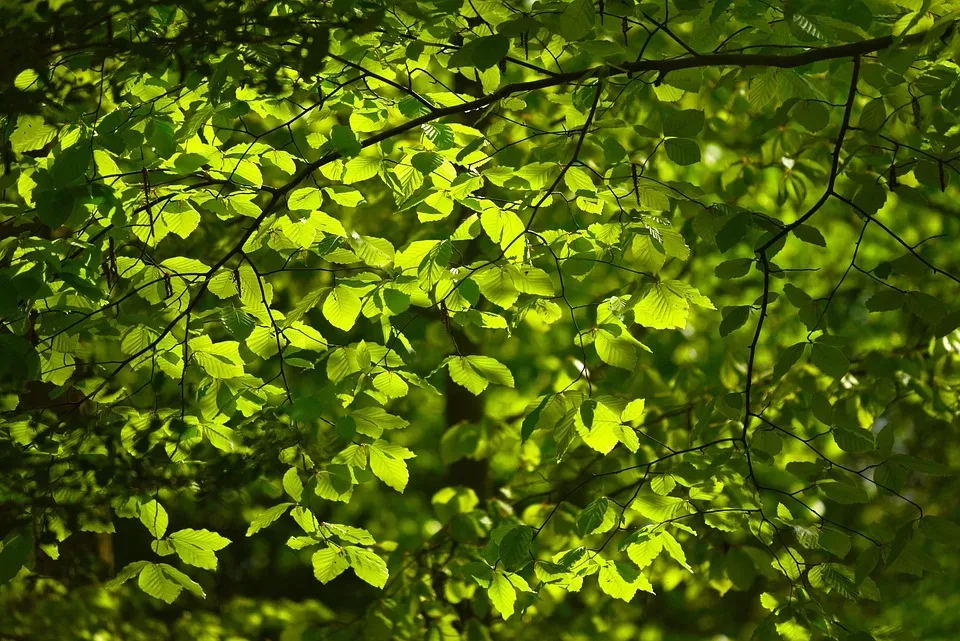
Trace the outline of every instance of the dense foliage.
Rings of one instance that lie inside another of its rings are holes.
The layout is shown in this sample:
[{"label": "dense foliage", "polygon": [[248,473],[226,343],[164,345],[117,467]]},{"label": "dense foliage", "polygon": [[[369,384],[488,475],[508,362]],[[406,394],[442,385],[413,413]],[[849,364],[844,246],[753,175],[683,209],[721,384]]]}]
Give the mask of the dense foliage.
[{"label": "dense foliage", "polygon": [[960,323],[960,74],[957,0],[477,0],[326,2],[316,0],[2,1],[0,281],[0,639],[677,639],[842,640],[954,639],[960,620],[957,495]]}]

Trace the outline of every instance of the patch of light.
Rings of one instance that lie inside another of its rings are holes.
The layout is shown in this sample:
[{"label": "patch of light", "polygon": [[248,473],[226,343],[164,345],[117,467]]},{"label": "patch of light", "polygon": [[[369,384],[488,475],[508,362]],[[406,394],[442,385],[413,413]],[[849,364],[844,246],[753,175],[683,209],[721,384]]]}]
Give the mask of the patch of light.
[{"label": "patch of light", "polygon": [[848,373],[841,379],[841,383],[845,389],[851,389],[859,385],[859,380],[852,374]]},{"label": "patch of light", "polygon": [[433,520],[429,520],[424,526],[424,532],[428,537],[432,536],[438,532],[443,529],[443,525],[439,521]]},{"label": "patch of light", "polygon": [[723,153],[722,148],[715,144],[711,143],[706,146],[703,155],[703,160],[707,166],[712,166],[717,164],[721,160]]},{"label": "patch of light", "polygon": [[785,156],[781,158],[781,162],[788,170],[792,169],[795,165],[795,160],[791,158]]}]

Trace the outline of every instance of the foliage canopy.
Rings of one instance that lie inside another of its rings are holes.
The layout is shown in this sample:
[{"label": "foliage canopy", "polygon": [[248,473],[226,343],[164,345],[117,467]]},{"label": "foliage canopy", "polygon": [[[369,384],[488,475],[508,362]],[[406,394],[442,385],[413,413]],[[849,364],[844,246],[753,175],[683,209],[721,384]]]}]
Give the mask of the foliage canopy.
[{"label": "foliage canopy", "polygon": [[813,640],[949,639],[958,625],[957,489],[948,472],[960,459],[958,445],[960,74],[956,0],[385,1],[237,0],[49,0],[0,3],[3,172],[0,211],[0,638],[419,639],[592,638]]}]

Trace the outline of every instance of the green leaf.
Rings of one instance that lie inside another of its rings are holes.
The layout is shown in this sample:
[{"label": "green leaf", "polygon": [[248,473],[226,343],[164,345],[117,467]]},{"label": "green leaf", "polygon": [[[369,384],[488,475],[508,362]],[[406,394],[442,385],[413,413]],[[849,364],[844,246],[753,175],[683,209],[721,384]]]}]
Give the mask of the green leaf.
[{"label": "green leaf", "polygon": [[842,560],[850,551],[852,543],[849,535],[832,528],[825,528],[821,530],[818,539],[818,543],[821,548],[830,552]]},{"label": "green leaf", "polygon": [[688,138],[670,138],[665,141],[664,146],[667,155],[671,160],[679,165],[685,166],[694,164],[699,162],[701,158],[700,147],[696,141]]},{"label": "green leaf", "polygon": [[112,579],[105,584],[105,588],[110,590],[118,588],[118,587],[139,574],[149,563],[145,561],[136,561],[127,565]]},{"label": "green leaf", "polygon": [[34,86],[37,82],[39,78],[39,74],[33,69],[25,69],[16,76],[14,82],[14,86],[20,90],[26,90]]},{"label": "green leaf", "polygon": [[285,492],[295,501],[299,503],[301,499],[303,491],[303,484],[300,478],[298,471],[294,466],[287,470],[282,479],[282,485]]},{"label": "green leaf", "polygon": [[816,228],[809,225],[799,225],[793,229],[792,233],[804,242],[822,247],[826,247],[827,243],[819,229]]},{"label": "green leaf", "polygon": [[788,373],[791,369],[803,355],[806,347],[806,343],[797,343],[783,350],[775,365],[773,375],[775,380],[779,380]]},{"label": "green leaf", "polygon": [[565,9],[550,22],[558,35],[568,42],[576,41],[585,37],[594,27],[596,12],[593,0],[572,0]]},{"label": "green leaf", "polygon": [[750,588],[756,578],[757,572],[756,564],[751,556],[741,547],[733,547],[727,553],[725,561],[725,568],[727,575],[736,587],[737,589],[746,590]]},{"label": "green leaf", "polygon": [[747,213],[739,213],[729,218],[715,234],[715,240],[720,251],[724,253],[740,243],[746,235],[752,223],[751,215]]},{"label": "green leaf", "polygon": [[682,329],[686,327],[691,304],[712,309],[713,305],[695,289],[680,281],[673,280],[659,282],[652,286],[646,296],[639,301],[634,309],[636,322],[645,326],[657,329]]},{"label": "green leaf", "polygon": [[521,441],[525,443],[536,429],[543,411],[547,404],[555,398],[551,393],[542,398],[534,410],[525,416],[521,428]]},{"label": "green leaf", "polygon": [[718,265],[715,269],[715,275],[719,278],[727,279],[740,278],[746,275],[749,271],[755,260],[748,258],[740,258],[726,261]]},{"label": "green leaf", "polygon": [[859,591],[854,581],[854,573],[849,567],[832,563],[825,563],[813,567],[808,574],[811,585],[818,588],[832,590],[851,600],[856,600],[859,595]]},{"label": "green leaf", "polygon": [[382,440],[368,446],[370,457],[370,464],[372,472],[382,481],[399,492],[403,492],[409,480],[409,475],[406,464],[402,458],[395,456],[393,452],[378,445]]},{"label": "green leaf", "polygon": [[292,191],[287,198],[287,205],[290,210],[312,211],[320,208],[322,201],[322,193],[319,188],[311,187],[304,187]]},{"label": "green leaf", "polygon": [[506,569],[512,571],[518,571],[534,560],[530,548],[533,532],[529,526],[521,525],[510,530],[501,540],[499,548],[501,561]]},{"label": "green leaf", "polygon": [[[664,122],[664,136],[670,137],[691,138],[700,133],[705,121],[703,112],[695,109],[688,109],[671,113]],[[675,159],[671,156],[676,162],[680,162]],[[691,164],[689,163],[679,163],[682,164]],[[699,149],[697,154],[699,158]]]},{"label": "green leaf", "polygon": [[880,128],[886,117],[886,109],[882,98],[877,98],[872,100],[864,106],[861,112],[858,126],[869,131],[874,131]]},{"label": "green leaf", "polygon": [[960,538],[960,525],[958,525],[951,520],[944,517],[933,515],[925,515],[920,523],[920,527],[927,536],[933,540],[944,544],[951,545],[955,544]]},{"label": "green leaf", "polygon": [[139,515],[140,520],[150,533],[157,539],[163,538],[168,525],[168,516],[166,510],[155,499],[145,504],[141,505]]},{"label": "green leaf", "polygon": [[869,500],[866,492],[861,486],[850,482],[843,482],[832,480],[827,480],[818,482],[817,486],[827,498],[841,504],[850,504],[865,503]]},{"label": "green leaf", "polygon": [[793,117],[805,128],[813,134],[825,128],[829,123],[830,112],[822,103],[806,100],[798,102],[792,112]]},{"label": "green leaf", "polygon": [[642,590],[654,594],[654,590],[648,579],[637,569],[625,563],[619,562],[607,562],[599,571],[599,585],[602,591],[612,597],[628,602],[632,600],[638,590]]},{"label": "green leaf", "polygon": [[166,564],[147,563],[139,573],[138,585],[146,594],[162,600],[169,604],[173,602],[181,592],[184,587],[201,598],[205,597],[203,590],[185,574]]},{"label": "green leaf", "polygon": [[876,447],[875,439],[873,433],[867,430],[854,427],[849,428],[843,427],[836,427],[832,433],[833,439],[842,450],[852,453],[859,453],[873,451]]},{"label": "green leaf", "polygon": [[866,307],[871,312],[878,312],[891,311],[902,308],[906,302],[906,298],[901,292],[891,289],[884,289],[874,295],[866,301]]},{"label": "green leaf", "polygon": [[564,182],[568,188],[575,194],[582,191],[587,192],[591,194],[595,193],[596,189],[592,179],[586,171],[577,167],[570,167],[564,175]]},{"label": "green leaf", "polygon": [[594,344],[601,360],[610,365],[632,371],[636,368],[638,360],[638,348],[639,342],[627,333],[625,329],[611,325],[610,327],[616,330],[616,334],[605,329],[599,329],[596,334]]},{"label": "green leaf", "polygon": [[402,377],[394,372],[382,372],[375,377],[373,381],[375,388],[391,398],[401,398],[407,395],[409,387]]},{"label": "green leaf", "polygon": [[513,376],[507,367],[493,358],[486,356],[470,356],[462,357],[458,356],[446,358],[445,363],[448,367],[451,378],[454,382],[468,389],[471,393],[478,395],[486,389],[490,382],[509,387],[515,386]]},{"label": "green leaf", "polygon": [[663,550],[662,540],[657,536],[644,538],[627,546],[627,553],[630,559],[641,569],[650,566]]},{"label": "green leaf", "polygon": [[487,590],[487,594],[492,604],[505,620],[514,614],[515,610],[514,608],[516,600],[516,591],[513,585],[502,572],[498,572],[494,575],[493,580]]},{"label": "green leaf", "polygon": [[362,148],[361,144],[357,139],[355,134],[349,127],[341,125],[336,125],[332,128],[331,135],[331,141],[335,150],[340,153],[343,157],[347,158],[358,155]]},{"label": "green leaf", "polygon": [[33,538],[28,531],[15,531],[4,538],[0,550],[0,585],[11,581],[28,561],[30,554],[33,550]]},{"label": "green leaf", "polygon": [[816,343],[812,346],[811,353],[811,361],[824,373],[836,379],[839,379],[846,375],[850,365],[849,361],[842,351],[833,346],[822,343]]},{"label": "green leaf", "polygon": [[245,535],[250,536],[262,529],[268,526],[286,513],[288,509],[294,505],[294,503],[281,503],[261,512],[251,523]]},{"label": "green leaf", "polygon": [[510,40],[502,35],[492,35],[479,38],[474,41],[476,44],[473,50],[472,60],[475,67],[480,70],[485,70],[495,66],[499,61],[508,55],[510,47]]},{"label": "green leaf", "polygon": [[643,415],[645,408],[645,399],[636,399],[629,402],[624,409],[621,415],[621,421],[628,422],[638,421]]},{"label": "green leaf", "polygon": [[723,318],[720,324],[719,331],[721,336],[726,336],[737,329],[743,326],[749,318],[750,306],[736,306],[724,308]]},{"label": "green leaf", "polygon": [[[595,450],[604,454],[609,453],[617,443],[628,439],[627,433],[633,434],[632,430],[624,429],[620,422],[620,415],[604,404],[594,401],[588,401],[581,406],[580,412],[576,418],[577,429],[586,444]],[[635,451],[635,447],[630,449]]]},{"label": "green leaf", "polygon": [[342,549],[329,546],[314,553],[312,557],[312,561],[314,576],[322,583],[326,584],[338,576],[351,565]]},{"label": "green leaf", "polygon": [[324,301],[322,308],[323,316],[334,326],[344,331],[349,331],[355,324],[361,309],[361,302],[359,297],[353,289],[343,285],[336,285],[330,292]]},{"label": "green leaf", "polygon": [[608,500],[604,497],[600,497],[586,506],[580,513],[577,519],[577,528],[580,535],[585,536],[597,529],[603,523],[608,507]]},{"label": "green leaf", "polygon": [[41,149],[57,137],[57,128],[46,123],[43,117],[31,115],[19,115],[16,127],[9,138],[13,151],[19,153]]},{"label": "green leaf", "polygon": [[524,224],[514,212],[497,208],[488,208],[481,214],[480,219],[484,230],[493,241],[499,244],[505,253],[505,257],[512,260],[521,260],[524,254],[525,246],[522,237],[524,230]]},{"label": "green leaf", "polygon": [[812,637],[809,631],[795,620],[791,619],[786,621],[776,623],[775,628],[780,637],[784,641],[810,641]]},{"label": "green leaf", "polygon": [[349,565],[354,571],[357,577],[375,587],[382,588],[390,576],[385,562],[375,553],[369,550],[353,546],[346,546],[344,549]]},{"label": "green leaf", "polygon": [[217,569],[217,559],[214,552],[222,549],[230,544],[230,540],[223,537],[218,534],[204,529],[200,530],[184,529],[169,535],[174,548],[179,557],[186,563],[199,567],[213,570]]},{"label": "green leaf", "polygon": [[380,171],[382,167],[382,159],[378,156],[355,156],[348,161],[344,167],[344,184],[353,184],[367,180],[377,175]]}]

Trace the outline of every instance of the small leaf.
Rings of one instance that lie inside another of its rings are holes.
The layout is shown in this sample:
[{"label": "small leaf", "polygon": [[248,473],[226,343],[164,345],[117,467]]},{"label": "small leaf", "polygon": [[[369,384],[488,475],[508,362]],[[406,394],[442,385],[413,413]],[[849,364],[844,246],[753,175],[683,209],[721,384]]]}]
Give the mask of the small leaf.
[{"label": "small leaf", "polygon": [[297,210],[312,211],[320,208],[322,201],[322,193],[317,187],[305,187],[296,189],[290,193],[287,199],[287,207],[291,210]]},{"label": "small leaf", "polygon": [[245,535],[249,536],[268,526],[282,516],[295,503],[282,503],[261,512],[251,523]]},{"label": "small leaf", "polygon": [[873,451],[876,447],[874,434],[870,431],[854,427],[852,428],[838,427],[833,430],[832,435],[838,446],[844,451],[852,453],[859,453]]},{"label": "small leaf", "polygon": [[802,241],[811,244],[826,248],[827,243],[819,229],[812,226],[802,224],[793,229],[793,234]]},{"label": "small leaf", "polygon": [[182,590],[182,586],[162,570],[160,564],[148,563],[139,574],[138,585],[145,593],[156,598],[160,599],[169,604],[175,600]]},{"label": "small leaf", "polygon": [[840,379],[846,374],[849,369],[850,363],[842,351],[830,345],[822,343],[816,343],[812,346],[811,355],[811,361],[824,373],[836,379]]},{"label": "small leaf", "polygon": [[694,164],[700,161],[701,157],[699,146],[695,140],[684,138],[670,138],[665,141],[664,145],[667,155],[671,160],[679,165],[685,166]]},{"label": "small leaf", "polygon": [[866,307],[871,312],[880,312],[891,311],[902,308],[906,301],[906,297],[901,292],[891,289],[884,289],[874,295],[866,301]]},{"label": "small leaf", "polygon": [[931,539],[947,545],[955,545],[957,541],[960,541],[960,526],[945,517],[930,515],[925,515],[919,524],[923,532]]},{"label": "small leaf", "polygon": [[861,112],[858,126],[869,131],[874,131],[880,128],[886,117],[886,109],[882,98],[876,98],[866,104]]},{"label": "small leaf", "polygon": [[127,565],[112,579],[105,584],[105,589],[115,589],[126,582],[139,574],[149,563],[145,561],[136,561]]},{"label": "small leaf", "polygon": [[516,600],[516,590],[512,584],[503,573],[497,572],[494,576],[493,580],[487,591],[488,596],[491,602],[505,621],[515,613],[514,606]]},{"label": "small leaf", "polygon": [[291,467],[283,476],[282,483],[284,490],[295,502],[300,502],[303,490],[303,484],[295,467]]},{"label": "small leaf", "polygon": [[748,258],[740,258],[726,261],[718,265],[715,270],[715,274],[718,278],[729,279],[741,278],[747,274],[755,260]]},{"label": "small leaf", "polygon": [[476,44],[473,50],[472,60],[475,67],[482,71],[493,67],[509,53],[510,45],[510,40],[502,35],[492,35],[481,37],[474,41]]},{"label": "small leaf", "polygon": [[606,497],[600,497],[589,504],[583,509],[577,519],[577,528],[580,535],[585,536],[597,529],[603,522],[608,506],[608,501]]},{"label": "small leaf", "polygon": [[670,137],[691,138],[700,133],[705,121],[704,115],[702,111],[694,109],[686,109],[688,110],[677,111],[668,116],[664,123],[664,136]]},{"label": "small leaf", "polygon": [[732,306],[723,309],[724,314],[719,329],[720,336],[726,336],[737,329],[743,326],[749,318],[750,306]]},{"label": "small leaf", "polygon": [[401,376],[395,372],[382,372],[374,378],[373,383],[377,390],[391,398],[400,398],[406,396],[409,390],[409,386]]},{"label": "small leaf", "polygon": [[185,563],[206,569],[216,570],[217,566],[217,559],[214,552],[225,548],[231,541],[214,532],[203,529],[199,530],[183,529],[170,535],[170,539],[177,554]]},{"label": "small leaf", "polygon": [[565,6],[564,11],[551,20],[551,25],[562,38],[568,42],[579,40],[591,32],[595,24],[596,12],[593,0],[574,0]]},{"label": "small leaf", "polygon": [[165,510],[156,500],[153,500],[141,506],[139,516],[140,520],[152,535],[157,539],[163,538],[168,525],[168,516]]},{"label": "small leaf", "polygon": [[403,492],[409,480],[409,474],[406,464],[402,459],[396,458],[390,453],[377,445],[383,441],[379,441],[368,447],[370,455],[370,464],[372,472],[382,481],[399,492]]},{"label": "small leaf", "polygon": [[851,548],[851,540],[849,535],[831,528],[824,528],[820,533],[818,539],[818,543],[820,547],[830,552],[841,559],[844,558]]},{"label": "small leaf", "polygon": [[30,115],[20,115],[15,129],[9,138],[13,151],[17,153],[21,153],[40,149],[56,138],[57,128],[47,124],[42,117]]},{"label": "small leaf", "polygon": [[28,561],[30,553],[33,552],[33,538],[28,530],[12,532],[3,541],[3,546],[0,550],[0,585],[12,580]]},{"label": "small leaf", "polygon": [[369,550],[353,546],[346,546],[344,549],[350,566],[354,571],[357,577],[375,587],[382,588],[390,576],[385,562],[375,553]]},{"label": "small leaf", "polygon": [[344,331],[349,331],[355,324],[361,309],[361,300],[354,290],[342,285],[338,285],[331,290],[323,304],[322,311],[325,318],[334,326]]},{"label": "small leaf", "polygon": [[522,442],[526,442],[535,430],[539,422],[542,413],[547,404],[555,397],[551,393],[542,398],[540,402],[533,411],[528,414],[523,420],[521,428],[521,436]]},{"label": "small leaf", "polygon": [[501,540],[499,548],[501,560],[507,570],[516,571],[521,569],[533,560],[530,548],[533,532],[530,527],[522,525],[511,529]]},{"label": "small leaf", "polygon": [[774,380],[779,380],[789,372],[790,370],[802,356],[806,347],[806,343],[797,343],[787,348],[782,352],[775,365],[773,376]]},{"label": "small leaf", "polygon": [[315,577],[321,582],[325,584],[337,577],[346,569],[350,566],[344,554],[333,546],[329,546],[324,549],[317,551],[312,557],[312,563]]},{"label": "small leaf", "polygon": [[345,158],[357,155],[362,149],[361,143],[357,139],[355,134],[349,127],[341,125],[334,125],[331,132],[331,141],[335,149]]},{"label": "small leaf", "polygon": [[649,581],[638,569],[623,562],[609,562],[600,569],[598,580],[601,590],[610,596],[628,602],[632,600],[638,590],[654,593],[653,588]]},{"label": "small leaf", "polygon": [[446,362],[452,380],[477,395],[484,391],[490,382],[510,387],[514,387],[514,379],[508,368],[497,360],[487,356],[474,356],[460,357],[449,357]]},{"label": "small leaf", "polygon": [[829,123],[830,112],[822,103],[809,100],[802,100],[792,109],[792,114],[796,121],[809,131],[814,134],[826,127]]},{"label": "small leaf", "polygon": [[832,480],[820,481],[817,485],[827,498],[841,504],[850,504],[865,503],[869,500],[866,491],[860,486],[847,482],[843,482]]},{"label": "small leaf", "polygon": [[645,408],[645,399],[636,399],[629,402],[621,414],[621,420],[625,422],[631,422],[639,420],[643,415]]}]

